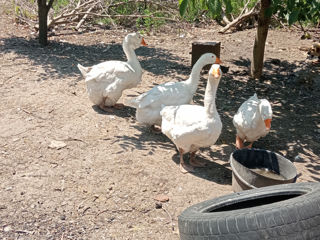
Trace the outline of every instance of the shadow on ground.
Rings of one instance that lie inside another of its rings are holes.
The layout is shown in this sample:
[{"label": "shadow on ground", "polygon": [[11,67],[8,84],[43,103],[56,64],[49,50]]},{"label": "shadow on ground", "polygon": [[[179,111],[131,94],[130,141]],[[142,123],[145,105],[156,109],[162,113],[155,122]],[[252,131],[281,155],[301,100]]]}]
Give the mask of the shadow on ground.
[{"label": "shadow on ground", "polygon": [[[45,80],[51,77],[59,77],[62,79],[66,76],[81,75],[76,65],[79,63],[84,66],[91,66],[103,62],[103,61],[114,60],[126,61],[126,57],[122,49],[122,45],[118,43],[112,44],[104,44],[104,43],[86,46],[73,44],[65,42],[50,41],[50,44],[46,47],[41,47],[37,40],[33,39],[28,40],[21,37],[13,37],[9,38],[2,38],[0,41],[4,43],[0,48],[5,53],[13,52],[13,53],[17,54],[17,58],[24,57],[29,58],[33,63],[33,65],[42,65],[46,72],[40,76],[41,80]],[[188,74],[190,70],[186,65],[180,64],[181,60],[178,56],[171,54],[168,50],[160,48],[155,48],[141,47],[136,50],[136,53],[143,69],[157,75],[167,75],[179,73],[184,74]]]},{"label": "shadow on ground", "polygon": [[[320,140],[319,122],[320,116],[320,89],[319,66],[309,64],[304,61],[293,63],[276,59],[266,59],[264,66],[264,76],[259,80],[249,79],[250,67],[250,63],[249,59],[241,58],[233,61],[230,67],[229,72],[224,74],[220,82],[216,98],[217,108],[222,120],[223,126],[222,134],[216,144],[227,144],[232,147],[225,152],[229,155],[234,149],[233,144],[235,140],[235,136],[236,132],[232,122],[233,117],[242,103],[255,93],[261,98],[266,98],[271,102],[274,114],[272,124],[272,130],[267,136],[254,143],[254,147],[263,149],[267,149],[285,155],[289,160],[294,161],[301,152],[315,163],[307,165],[308,170],[314,175],[318,175],[319,177],[313,177],[316,181],[320,181],[320,174],[317,166],[315,156],[320,156],[320,148],[318,144]],[[194,101],[198,104],[203,105],[203,101],[207,74],[202,79],[199,87],[194,97]],[[224,159],[224,154],[216,152],[211,154]]]},{"label": "shadow on ground", "polygon": [[115,141],[113,142],[119,142],[119,144],[122,148],[127,149],[149,150],[149,155],[152,155],[156,150],[160,148],[163,149],[172,149],[174,146],[165,135],[161,134],[162,133],[157,134],[152,132],[148,127],[140,125],[132,124],[131,125],[131,126],[139,131],[140,132],[129,136],[125,135],[119,135],[115,136]]},{"label": "shadow on ground", "polygon": [[[200,160],[206,164],[206,166],[202,168],[195,168],[195,172],[191,173],[187,173],[187,174],[191,174],[197,177],[201,178],[220,184],[231,185],[232,181],[232,171],[228,168],[226,168],[226,166],[216,163],[213,161],[207,159],[201,155],[202,154],[197,153],[196,158]],[[180,160],[180,156],[178,152],[178,150],[176,154],[172,156],[172,160],[177,164],[177,168],[179,168]],[[185,153],[184,158],[185,162],[188,163],[190,155]]]},{"label": "shadow on ground", "polygon": [[[298,154],[302,153],[313,161],[314,155],[320,156],[319,142],[320,138],[319,126],[320,112],[320,91],[319,66],[309,64],[303,61],[297,62],[289,62],[276,59],[266,59],[264,67],[264,76],[259,80],[249,79],[250,60],[245,58],[240,58],[231,62],[229,72],[224,74],[217,93],[217,108],[223,123],[223,131],[217,144],[225,144],[232,145],[235,137],[235,130],[232,123],[232,118],[242,103],[256,92],[260,98],[267,98],[272,104],[274,115],[272,123],[272,131],[266,136],[255,143],[253,147],[266,149],[276,152],[281,152],[288,158],[293,161]],[[62,79],[67,76],[80,76],[79,71],[76,66],[78,62],[87,67],[108,60],[126,60],[121,44],[99,44],[84,46],[63,42],[51,41],[47,47],[42,48],[36,40],[17,37],[0,39],[2,43],[0,49],[5,53],[14,52],[18,58],[25,57],[30,59],[34,65],[41,65],[47,71],[39,76],[43,81],[52,77],[58,77]],[[142,47],[136,50],[143,69],[157,75],[167,76],[181,74],[188,76],[190,68],[182,64],[183,60],[165,49]],[[118,136],[123,142],[123,146],[129,146],[143,149],[147,143],[152,145],[155,150],[156,146],[167,147],[172,146],[165,137],[146,133],[146,128],[139,128],[142,134],[131,136]],[[206,83],[207,75],[203,75],[197,92],[194,97],[195,103],[202,105]],[[125,113],[121,111],[113,113],[123,117],[134,118],[134,110],[126,109]],[[317,164],[308,164],[308,168],[311,173],[319,176]],[[315,177],[317,182],[320,178]]]}]

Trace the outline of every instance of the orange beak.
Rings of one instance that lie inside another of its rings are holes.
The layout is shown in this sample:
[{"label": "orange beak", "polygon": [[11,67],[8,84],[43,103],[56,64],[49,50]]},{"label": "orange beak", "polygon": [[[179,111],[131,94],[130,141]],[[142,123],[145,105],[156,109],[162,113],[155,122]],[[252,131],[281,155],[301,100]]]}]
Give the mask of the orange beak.
[{"label": "orange beak", "polygon": [[221,64],[222,63],[220,59],[217,57],[216,58],[215,64]]},{"label": "orange beak", "polygon": [[218,68],[214,68],[216,69],[213,69],[211,75],[212,73],[212,77],[213,76],[216,78],[220,76],[220,73]]},{"label": "orange beak", "polygon": [[271,126],[271,123],[272,119],[267,119],[265,120],[264,120],[266,128],[268,129],[266,130],[270,130]]},{"label": "orange beak", "polygon": [[148,45],[145,41],[144,38],[142,38],[141,43],[143,46],[147,46]]}]

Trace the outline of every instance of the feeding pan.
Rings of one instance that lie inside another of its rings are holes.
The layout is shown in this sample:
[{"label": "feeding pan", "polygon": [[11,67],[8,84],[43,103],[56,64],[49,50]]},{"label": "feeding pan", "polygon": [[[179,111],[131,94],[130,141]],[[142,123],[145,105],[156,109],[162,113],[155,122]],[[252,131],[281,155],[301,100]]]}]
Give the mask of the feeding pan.
[{"label": "feeding pan", "polygon": [[282,156],[276,153],[266,150],[252,148],[254,149],[245,149],[237,150],[232,153],[230,157],[230,163],[232,170],[232,185],[234,192],[268,186],[280,184],[292,183],[296,181],[297,176],[297,172],[295,167],[293,163],[289,160]]}]

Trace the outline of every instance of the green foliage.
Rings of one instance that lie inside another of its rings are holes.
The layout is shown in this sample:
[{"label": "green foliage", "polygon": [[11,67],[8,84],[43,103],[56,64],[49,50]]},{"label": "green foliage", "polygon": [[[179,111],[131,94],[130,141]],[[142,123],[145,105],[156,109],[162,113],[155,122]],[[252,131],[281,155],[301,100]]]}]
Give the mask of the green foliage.
[{"label": "green foliage", "polygon": [[216,18],[220,16],[222,9],[222,2],[219,0],[216,0],[212,1],[208,1],[208,8],[213,15],[214,18]]},{"label": "green foliage", "polygon": [[[35,11],[33,11],[32,7],[28,6],[27,5],[29,4],[23,5],[24,4],[19,4],[19,2],[13,2],[14,12],[15,16],[17,17],[21,17],[26,19],[30,19],[34,20],[37,19],[37,12]],[[32,6],[33,3],[34,5],[34,0],[29,0]]]},{"label": "green foliage", "polygon": [[284,1],[280,0],[273,0],[272,2],[271,9],[268,10],[268,14],[271,15],[273,14],[278,16],[282,21],[286,21],[290,26],[296,22],[307,22],[315,24],[319,21],[320,17],[320,0],[288,0]]},{"label": "green foliage", "polygon": [[[240,0],[179,0],[179,7],[180,15],[186,19],[192,21],[205,17],[209,17],[213,19],[221,19],[222,7],[227,16],[231,14],[235,16],[240,14],[244,6],[246,1]],[[258,0],[251,0],[248,5],[249,9],[254,6]]]},{"label": "green foliage", "polygon": [[297,21],[302,22],[310,22],[314,24],[315,24],[319,21],[320,17],[320,0],[289,0],[285,1],[275,0],[273,2],[272,9],[273,7],[273,13],[278,15],[282,20],[286,20],[290,26],[291,25]]},{"label": "green foliage", "polygon": [[141,17],[137,19],[136,24],[136,25],[139,30],[145,30],[148,32],[149,32],[153,29],[158,29],[161,25],[165,24],[165,20],[161,19],[153,18],[156,17],[163,17],[163,15],[161,12],[157,12],[153,13],[148,9],[146,9],[143,11],[143,15],[146,16],[151,16],[149,17]]},{"label": "green foliage", "polygon": [[226,7],[226,12],[228,13],[232,12],[232,8],[233,9],[231,1],[225,0],[223,0],[224,3]]},{"label": "green foliage", "polygon": [[[210,15],[206,12],[207,10],[206,6],[203,5],[203,1],[196,1],[192,0],[189,2],[187,1],[189,0],[185,0],[185,7],[183,15],[184,19],[190,22],[198,21],[201,17],[202,18],[209,16]],[[182,13],[181,10],[181,8],[179,8],[180,15]],[[189,3],[189,5],[187,4]]]},{"label": "green foliage", "polygon": [[52,7],[55,12],[59,12],[59,10],[69,5],[70,4],[70,0],[56,0],[53,2],[53,6]]},{"label": "green foliage", "polygon": [[[87,21],[92,20],[93,22],[108,25],[112,23],[128,27],[136,26],[138,29],[148,31],[159,28],[161,25],[165,24],[165,20],[156,17],[170,17],[163,13],[158,5],[151,2],[137,2],[129,0],[105,0],[100,3],[105,4],[104,8],[109,11],[101,13],[110,15],[110,17],[97,18],[97,17],[88,18]],[[64,0],[55,0],[53,5],[54,15],[58,15],[59,12],[67,6],[69,6],[73,2],[74,5],[78,1]],[[144,17],[131,18],[133,17],[120,17],[112,18],[113,15],[121,16],[132,15],[141,15]]]},{"label": "green foliage", "polygon": [[232,0],[183,0],[179,0],[179,11],[181,16],[184,16],[188,7],[190,12],[194,12],[195,11],[194,7],[199,7],[205,11],[209,10],[210,13],[214,18],[221,17],[222,7],[224,4],[226,11],[227,14],[231,12],[232,10]]},{"label": "green foliage", "polygon": [[179,0],[179,11],[181,16],[183,16],[185,13],[187,8],[188,2],[188,0]]},{"label": "green foliage", "polygon": [[[267,15],[271,16],[273,14],[277,15],[281,20],[288,22],[289,25],[291,25],[298,21],[301,22],[310,22],[315,24],[319,21],[320,17],[320,0],[272,0],[272,4],[270,9],[267,9]],[[238,0],[179,0],[179,7],[180,15],[190,20],[198,18],[194,15],[201,13],[200,9],[205,12],[209,12],[211,17],[218,20],[221,16],[222,8],[224,8],[227,15],[229,14],[238,15],[242,10],[246,1]],[[254,6],[258,0],[251,0],[247,7],[250,8]]]}]

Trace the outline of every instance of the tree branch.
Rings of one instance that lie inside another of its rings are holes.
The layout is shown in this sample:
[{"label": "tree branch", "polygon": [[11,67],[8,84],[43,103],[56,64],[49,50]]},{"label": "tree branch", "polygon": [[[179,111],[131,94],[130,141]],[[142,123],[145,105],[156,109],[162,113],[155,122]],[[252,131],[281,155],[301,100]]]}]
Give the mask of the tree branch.
[{"label": "tree branch", "polygon": [[[258,1],[253,8],[250,11],[246,11],[246,13],[244,8],[242,12],[234,21],[233,21],[226,25],[226,26],[219,30],[219,33],[224,33],[231,28],[236,26],[238,25],[247,19],[258,14],[258,12],[256,11],[260,5]],[[248,1],[245,6],[246,7],[248,3]]]},{"label": "tree branch", "polygon": [[145,15],[141,15],[137,14],[127,15],[115,14],[117,15],[100,14],[88,12],[80,12],[75,14],[79,15],[86,14],[94,16],[103,17],[107,17],[124,18],[146,18],[150,17],[154,19],[159,19],[171,21],[176,22],[180,21],[172,18],[162,17],[158,17],[152,16],[155,14]]},{"label": "tree branch", "polygon": [[50,0],[47,6],[46,7],[47,15],[49,11],[52,6],[52,5],[54,1],[55,0]]},{"label": "tree branch", "polygon": [[57,21],[58,23],[60,19],[66,18],[74,16],[78,16],[79,14],[75,13],[80,10],[81,10],[87,6],[92,3],[94,3],[94,7],[95,6],[99,3],[95,0],[91,0],[80,4],[80,0],[78,3],[77,7],[76,7],[68,13],[64,12],[58,16],[48,21],[48,28],[50,28],[55,25],[56,25]]},{"label": "tree branch", "polygon": [[[79,29],[88,16],[88,14],[85,14],[75,28],[77,31]],[[91,12],[94,7],[95,6],[91,6],[88,10],[89,14]]]}]

